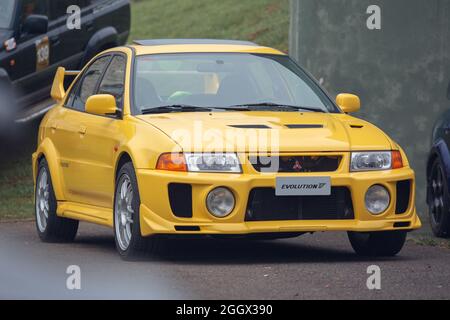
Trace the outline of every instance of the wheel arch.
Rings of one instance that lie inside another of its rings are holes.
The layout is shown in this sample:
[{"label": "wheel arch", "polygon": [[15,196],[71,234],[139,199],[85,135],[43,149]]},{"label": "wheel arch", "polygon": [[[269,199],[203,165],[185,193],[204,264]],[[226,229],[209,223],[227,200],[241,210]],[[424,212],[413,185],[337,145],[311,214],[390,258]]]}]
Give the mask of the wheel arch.
[{"label": "wheel arch", "polygon": [[7,72],[4,68],[0,68],[0,81],[4,82],[8,84],[10,84],[10,80],[9,76]]},{"label": "wheel arch", "polygon": [[448,185],[450,185],[450,151],[447,145],[444,140],[440,139],[434,144],[431,150],[428,158],[426,167],[427,181],[427,203],[429,204],[430,189],[429,180],[431,173],[432,166],[435,160],[438,159],[444,164],[443,168],[447,181]]},{"label": "wheel arch", "polygon": [[120,170],[124,164],[131,162],[135,168],[133,159],[131,155],[127,150],[122,150],[124,151],[120,152],[118,157],[117,158],[114,173],[114,184],[117,180],[118,176]]},{"label": "wheel arch", "polygon": [[46,160],[49,168],[51,180],[57,201],[65,200],[62,177],[58,163],[58,154],[52,142],[47,138],[40,145],[34,157],[35,161],[33,165],[34,177],[34,181],[36,184],[37,175],[39,164],[42,159]]}]

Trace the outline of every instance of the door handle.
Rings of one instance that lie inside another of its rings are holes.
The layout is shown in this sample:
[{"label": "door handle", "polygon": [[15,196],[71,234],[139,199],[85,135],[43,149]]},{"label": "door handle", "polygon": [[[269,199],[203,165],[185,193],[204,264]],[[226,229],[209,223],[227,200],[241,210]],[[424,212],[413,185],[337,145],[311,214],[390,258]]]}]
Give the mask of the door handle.
[{"label": "door handle", "polygon": [[83,135],[87,134],[86,133],[87,128],[84,126],[80,126],[79,131],[78,130],[79,134]]}]

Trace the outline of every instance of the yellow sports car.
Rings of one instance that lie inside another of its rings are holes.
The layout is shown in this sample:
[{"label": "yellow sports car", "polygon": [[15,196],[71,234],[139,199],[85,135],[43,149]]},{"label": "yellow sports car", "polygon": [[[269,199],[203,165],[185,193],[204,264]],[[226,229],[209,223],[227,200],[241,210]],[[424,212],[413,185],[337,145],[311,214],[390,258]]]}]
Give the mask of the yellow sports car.
[{"label": "yellow sports car", "polygon": [[[339,94],[335,103],[313,78],[286,55],[277,50],[242,41],[208,40],[143,40],[128,46],[108,50],[95,57],[81,72],[58,69],[51,93],[57,104],[43,119],[38,135],[38,147],[33,156],[37,230],[42,241],[70,241],[75,238],[79,220],[113,227],[118,251],[124,259],[155,250],[160,238],[175,236],[249,237],[274,239],[298,236],[305,233],[328,231],[346,231],[357,254],[390,256],[398,253],[404,245],[407,232],[421,227],[415,208],[415,176],[402,149],[383,132],[371,124],[347,115],[360,109],[359,97],[349,94]],[[76,78],[67,90],[64,85],[71,76]]]}]

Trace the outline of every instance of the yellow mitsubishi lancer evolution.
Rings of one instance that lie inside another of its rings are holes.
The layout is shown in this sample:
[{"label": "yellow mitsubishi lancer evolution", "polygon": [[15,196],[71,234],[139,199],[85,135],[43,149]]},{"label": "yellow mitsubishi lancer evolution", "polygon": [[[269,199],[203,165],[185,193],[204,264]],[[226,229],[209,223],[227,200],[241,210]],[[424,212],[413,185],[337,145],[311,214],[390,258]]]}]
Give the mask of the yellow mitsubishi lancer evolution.
[{"label": "yellow mitsubishi lancer evolution", "polygon": [[[305,233],[332,231],[348,232],[350,242],[357,254],[373,256],[394,256],[403,248],[407,233],[422,226],[415,209],[415,176],[402,149],[383,132],[371,124],[347,114],[360,110],[360,99],[353,94],[340,94],[334,102],[314,79],[286,55],[277,50],[241,40],[143,40],[129,46],[108,50],[95,57],[81,72],[58,69],[51,93],[57,104],[43,119],[38,135],[38,147],[33,156],[37,232],[42,240],[48,242],[73,241],[81,220],[113,228],[118,252],[126,259],[144,252],[152,254],[161,238],[174,236],[249,237],[268,239],[295,237]],[[68,76],[76,78],[66,91],[65,85]]]}]

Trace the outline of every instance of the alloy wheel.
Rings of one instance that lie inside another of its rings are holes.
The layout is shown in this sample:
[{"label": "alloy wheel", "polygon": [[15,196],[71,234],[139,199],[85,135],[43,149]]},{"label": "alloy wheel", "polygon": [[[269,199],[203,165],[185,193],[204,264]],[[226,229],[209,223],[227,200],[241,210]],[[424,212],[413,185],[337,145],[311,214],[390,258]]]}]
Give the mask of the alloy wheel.
[{"label": "alloy wheel", "polygon": [[46,230],[49,216],[50,205],[49,204],[49,199],[50,195],[49,190],[50,187],[48,174],[46,169],[43,168],[40,172],[37,182],[35,207],[36,205],[36,218],[39,231],[43,233]]},{"label": "alloy wheel", "polygon": [[445,203],[444,201],[445,197],[444,176],[442,169],[439,164],[435,164],[432,170],[430,183],[431,199],[430,205],[431,211],[431,217],[435,224],[440,224],[445,214],[446,214],[445,209]]},{"label": "alloy wheel", "polygon": [[116,195],[115,214],[115,230],[117,238],[118,243],[120,247],[123,251],[127,250],[131,242],[133,222],[133,217],[134,211],[132,207],[133,196],[134,196],[132,184],[130,179],[128,175],[124,175],[120,180],[120,183],[118,187],[118,194]]}]

